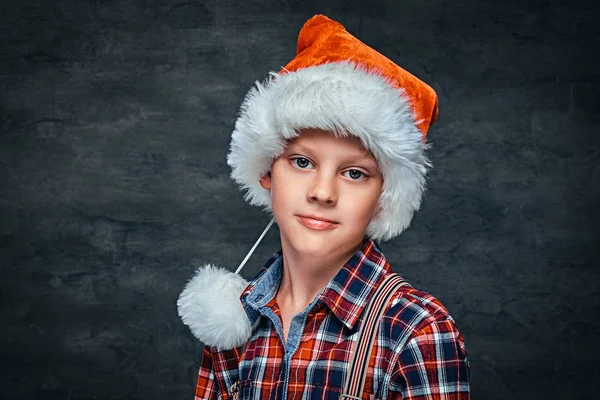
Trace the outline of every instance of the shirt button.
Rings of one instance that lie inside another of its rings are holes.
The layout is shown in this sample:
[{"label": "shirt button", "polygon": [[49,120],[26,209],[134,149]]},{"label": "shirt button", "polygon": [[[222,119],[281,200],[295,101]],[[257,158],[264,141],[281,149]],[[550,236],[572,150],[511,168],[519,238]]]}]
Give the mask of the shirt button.
[{"label": "shirt button", "polygon": [[264,296],[260,294],[258,295],[256,295],[254,299],[256,301],[260,301]]}]

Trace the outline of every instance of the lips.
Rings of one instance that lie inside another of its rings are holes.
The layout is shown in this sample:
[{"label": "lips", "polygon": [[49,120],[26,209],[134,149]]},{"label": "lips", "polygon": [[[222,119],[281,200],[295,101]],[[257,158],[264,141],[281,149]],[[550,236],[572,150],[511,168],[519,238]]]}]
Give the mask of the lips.
[{"label": "lips", "polygon": [[299,215],[297,217],[300,223],[306,227],[310,229],[317,230],[321,231],[331,229],[339,224],[338,222],[315,216],[307,216]]}]

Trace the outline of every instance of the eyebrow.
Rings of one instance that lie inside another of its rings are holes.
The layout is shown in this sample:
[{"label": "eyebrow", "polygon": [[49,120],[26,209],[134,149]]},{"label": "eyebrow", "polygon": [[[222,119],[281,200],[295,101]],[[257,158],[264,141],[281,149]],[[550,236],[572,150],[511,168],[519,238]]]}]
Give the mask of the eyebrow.
[{"label": "eyebrow", "polygon": [[286,147],[286,151],[287,151],[291,148],[294,148],[294,150],[299,151],[305,153],[313,154],[314,152],[314,150],[310,148],[303,145],[292,142],[293,143],[289,143]]}]

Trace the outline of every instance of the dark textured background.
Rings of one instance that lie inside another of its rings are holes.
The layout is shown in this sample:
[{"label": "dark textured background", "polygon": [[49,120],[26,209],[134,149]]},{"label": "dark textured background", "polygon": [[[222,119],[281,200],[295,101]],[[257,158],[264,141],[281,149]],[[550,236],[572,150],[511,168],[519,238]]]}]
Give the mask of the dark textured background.
[{"label": "dark textured background", "polygon": [[[463,332],[471,360],[474,399],[583,399],[597,396],[600,322],[598,253],[599,193],[599,22],[594,1],[372,1],[370,6],[361,3],[304,1],[43,1],[3,1],[0,7],[0,397],[7,399],[192,399],[201,346],[177,317],[175,301],[185,282],[199,264],[207,260],[235,267],[265,225],[268,217],[245,204],[229,177],[225,160],[230,134],[240,102],[251,84],[294,57],[296,35],[305,19],[320,11],[341,22],[353,33],[433,86],[440,96],[441,116],[430,132],[432,171],[425,201],[411,228],[397,240],[381,244],[396,270],[446,304]],[[278,234],[273,230],[243,274],[249,278],[277,247]]]}]

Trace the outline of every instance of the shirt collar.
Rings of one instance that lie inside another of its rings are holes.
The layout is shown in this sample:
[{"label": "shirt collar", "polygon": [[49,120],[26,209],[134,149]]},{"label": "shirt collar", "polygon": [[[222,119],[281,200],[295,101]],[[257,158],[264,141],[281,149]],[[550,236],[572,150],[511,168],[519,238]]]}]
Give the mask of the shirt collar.
[{"label": "shirt collar", "polygon": [[[327,305],[334,315],[348,328],[352,329],[358,320],[376,288],[392,269],[376,243],[369,239],[362,246],[346,263],[320,293],[317,297],[317,302],[322,302]],[[281,282],[283,271],[283,255],[278,251],[264,266],[244,291],[240,298],[252,326],[260,315],[258,309],[264,306],[274,298]]]},{"label": "shirt collar", "polygon": [[375,241],[369,240],[361,247],[326,286],[319,296],[322,301],[329,307],[336,317],[350,329],[354,327],[377,287],[391,270],[390,266]]}]

